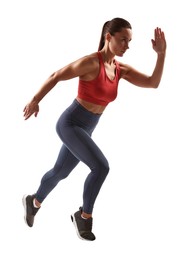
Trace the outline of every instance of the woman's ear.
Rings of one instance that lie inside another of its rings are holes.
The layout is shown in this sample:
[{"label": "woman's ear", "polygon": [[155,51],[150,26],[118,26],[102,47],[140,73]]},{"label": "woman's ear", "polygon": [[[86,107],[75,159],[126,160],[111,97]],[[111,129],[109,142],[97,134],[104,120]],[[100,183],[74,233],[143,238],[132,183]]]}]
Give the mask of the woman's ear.
[{"label": "woman's ear", "polygon": [[111,35],[109,32],[107,34],[106,32],[105,39],[105,40],[110,41],[112,36]]}]

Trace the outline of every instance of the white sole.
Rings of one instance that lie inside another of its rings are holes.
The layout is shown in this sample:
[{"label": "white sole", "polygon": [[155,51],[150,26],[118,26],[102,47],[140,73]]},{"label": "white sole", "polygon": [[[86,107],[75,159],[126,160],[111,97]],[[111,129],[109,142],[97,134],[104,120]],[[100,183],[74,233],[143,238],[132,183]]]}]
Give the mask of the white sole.
[{"label": "white sole", "polygon": [[24,208],[24,218],[25,222],[27,225],[28,226],[26,219],[26,211],[27,207],[26,202],[26,197],[29,195],[24,195],[22,199],[22,201]]}]

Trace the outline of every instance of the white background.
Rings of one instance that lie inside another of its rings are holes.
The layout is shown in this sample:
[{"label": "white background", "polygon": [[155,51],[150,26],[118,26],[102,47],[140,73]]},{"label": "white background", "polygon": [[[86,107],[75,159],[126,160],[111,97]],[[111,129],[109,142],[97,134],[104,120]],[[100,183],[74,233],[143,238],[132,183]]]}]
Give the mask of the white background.
[{"label": "white background", "polygon": [[[188,5],[189,1],[158,1],[142,0],[128,1],[124,0],[96,1],[26,0],[6,0],[0,2],[0,26],[1,30],[0,53],[1,93],[0,97],[1,129],[1,184],[0,194],[1,198],[0,231],[1,243],[0,258],[6,260],[15,259],[26,260],[41,259],[104,259],[155,260],[191,260],[191,214],[190,203],[191,195],[190,184],[191,165],[190,167],[191,139],[190,113],[191,109],[190,96],[190,14]],[[133,39],[127,52],[121,60],[148,74],[152,73],[155,64],[156,56],[151,44],[155,27],[159,26],[165,31],[168,46],[163,78],[158,89],[141,89],[121,80],[117,100],[108,106],[93,136],[109,160],[111,170],[96,201],[94,212],[94,231],[97,237],[95,242],[86,242],[78,239],[69,215],[78,209],[82,201],[83,182],[90,169],[80,163],[67,180],[60,183],[46,199],[36,218],[34,227],[30,228],[25,225],[23,218],[22,194],[35,192],[44,173],[52,167],[56,159],[61,143],[55,131],[55,124],[60,114],[76,97],[78,79],[60,83],[41,101],[39,117],[24,121],[22,112],[25,105],[32,97],[51,73],[72,61],[97,50],[103,23],[115,17],[123,17],[131,23],[133,28]]]}]

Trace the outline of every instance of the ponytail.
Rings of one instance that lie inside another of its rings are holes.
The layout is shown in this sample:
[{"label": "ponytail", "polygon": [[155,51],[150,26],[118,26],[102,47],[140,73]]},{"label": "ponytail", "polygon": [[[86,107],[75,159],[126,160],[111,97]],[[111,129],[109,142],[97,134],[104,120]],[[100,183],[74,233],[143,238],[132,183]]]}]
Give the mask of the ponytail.
[{"label": "ponytail", "polygon": [[102,30],[99,44],[98,51],[99,51],[103,48],[105,43],[105,39],[106,27],[108,27],[109,21],[108,21],[104,23]]}]

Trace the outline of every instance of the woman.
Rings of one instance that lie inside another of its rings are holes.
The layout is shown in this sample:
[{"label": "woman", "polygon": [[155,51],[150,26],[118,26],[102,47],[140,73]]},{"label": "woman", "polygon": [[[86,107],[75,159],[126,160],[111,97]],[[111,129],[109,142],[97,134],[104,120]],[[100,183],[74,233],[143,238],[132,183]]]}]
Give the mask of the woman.
[{"label": "woman", "polygon": [[157,55],[156,65],[151,76],[143,74],[132,67],[115,60],[115,56],[122,57],[129,47],[129,43],[132,38],[132,28],[129,22],[121,18],[115,18],[104,24],[102,31],[98,52],[96,52],[81,58],[62,68],[51,75],[32,99],[24,108],[24,118],[27,119],[32,115],[37,116],[39,109],[39,103],[50,90],[60,81],[68,80],[79,76],[78,93],[72,104],[63,112],[58,120],[56,127],[57,132],[63,143],[54,167],[45,174],[42,179],[39,187],[33,195],[24,195],[23,202],[25,213],[25,219],[28,226],[32,227],[34,222],[34,218],[42,203],[47,196],[61,180],[67,177],[80,161],[86,164],[89,168],[90,172],[85,181],[83,195],[83,205],[71,217],[77,231],[78,236],[82,239],[89,240],[95,240],[95,236],[92,231],[92,214],[95,201],[102,185],[109,171],[109,165],[106,158],[100,149],[92,139],[91,136],[100,118],[108,104],[116,99],[119,79],[123,79],[137,86],[149,88],[157,88],[161,80],[165,60],[166,44],[165,35],[158,26],[154,31],[154,39],[152,39],[152,46]]}]

